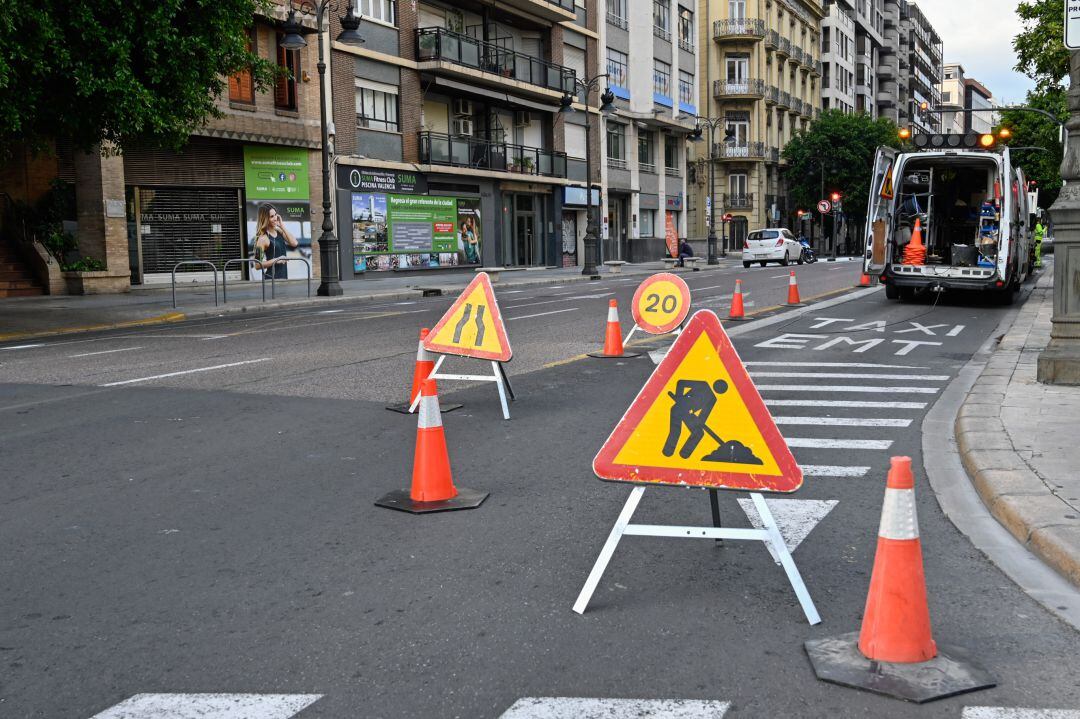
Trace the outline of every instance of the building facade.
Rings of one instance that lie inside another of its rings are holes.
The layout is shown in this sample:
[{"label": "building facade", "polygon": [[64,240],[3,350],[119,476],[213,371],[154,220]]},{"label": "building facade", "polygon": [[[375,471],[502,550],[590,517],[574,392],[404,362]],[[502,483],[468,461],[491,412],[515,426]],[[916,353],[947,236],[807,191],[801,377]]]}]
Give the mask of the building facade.
[{"label": "building facade", "polygon": [[704,59],[701,84],[707,118],[723,118],[710,147],[708,142],[695,145],[694,235],[704,237],[708,232],[709,172],[715,173],[715,190],[712,198],[718,218],[727,213],[733,217],[729,225],[716,228],[718,236],[730,236],[728,247],[739,247],[750,230],[772,226],[797,227],[796,208],[789,205],[782,175],[781,151],[796,131],[806,128],[822,107],[821,23],[826,13],[820,2],[800,0],[700,0],[701,33],[709,32],[708,51]]},{"label": "building facade", "polygon": [[937,108],[941,105],[940,87],[943,76],[943,44],[939,35],[917,5],[906,0],[884,0],[883,44],[878,69],[878,91],[877,96],[878,114],[919,132],[938,132],[941,125],[940,114],[924,112],[923,108]]},{"label": "building facade", "polygon": [[838,109],[851,113],[863,113],[877,117],[877,70],[884,39],[882,34],[884,27],[883,0],[825,0],[825,16],[822,21],[821,50],[823,72],[822,83],[822,109]]}]

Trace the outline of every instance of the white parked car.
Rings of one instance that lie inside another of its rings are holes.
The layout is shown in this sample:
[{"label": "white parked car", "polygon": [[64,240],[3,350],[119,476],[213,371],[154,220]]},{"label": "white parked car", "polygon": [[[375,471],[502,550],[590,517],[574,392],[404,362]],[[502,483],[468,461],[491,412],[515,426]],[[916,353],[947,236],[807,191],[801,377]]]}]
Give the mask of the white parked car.
[{"label": "white parked car", "polygon": [[744,242],[743,253],[743,267],[748,269],[753,262],[758,262],[763,267],[769,262],[779,262],[782,266],[786,266],[793,262],[803,263],[802,254],[802,246],[791,231],[785,228],[775,228],[752,231],[748,234]]}]

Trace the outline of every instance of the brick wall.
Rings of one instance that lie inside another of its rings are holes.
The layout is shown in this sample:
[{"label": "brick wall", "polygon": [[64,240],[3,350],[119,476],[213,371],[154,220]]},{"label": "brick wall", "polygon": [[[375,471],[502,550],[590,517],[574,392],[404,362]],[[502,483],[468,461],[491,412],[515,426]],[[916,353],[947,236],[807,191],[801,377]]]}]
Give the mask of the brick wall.
[{"label": "brick wall", "polygon": [[[83,257],[105,261],[110,274],[129,276],[128,242],[126,217],[123,211],[125,194],[123,158],[115,153],[104,154],[98,149],[89,153],[75,152],[74,165],[76,180],[76,209],[78,225],[77,240],[80,253]],[[120,217],[108,217],[106,213],[106,202],[119,201]]]}]

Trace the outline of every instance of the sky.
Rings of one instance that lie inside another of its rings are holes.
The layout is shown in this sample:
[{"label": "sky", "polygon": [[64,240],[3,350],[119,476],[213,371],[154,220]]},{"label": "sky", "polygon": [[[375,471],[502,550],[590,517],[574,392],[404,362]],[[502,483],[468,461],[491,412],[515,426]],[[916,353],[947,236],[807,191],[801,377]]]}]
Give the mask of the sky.
[{"label": "sky", "polygon": [[977,3],[960,0],[918,0],[916,3],[943,39],[944,63],[959,63],[964,67],[965,77],[977,79],[990,90],[998,104],[1016,104],[1022,102],[1027,92],[1034,84],[1029,78],[1013,69],[1017,59],[1012,47],[1012,38],[1022,29],[1016,11],[1017,0],[983,0]]}]

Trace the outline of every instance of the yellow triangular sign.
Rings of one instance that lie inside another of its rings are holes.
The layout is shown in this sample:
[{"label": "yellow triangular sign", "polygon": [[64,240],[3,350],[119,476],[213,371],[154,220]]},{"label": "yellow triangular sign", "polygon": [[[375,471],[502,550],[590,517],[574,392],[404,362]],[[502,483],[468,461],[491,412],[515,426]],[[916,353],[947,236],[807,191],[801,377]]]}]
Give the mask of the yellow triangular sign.
[{"label": "yellow triangular sign", "polygon": [[491,283],[489,275],[485,273],[478,273],[428,335],[423,344],[424,348],[433,352],[504,362],[512,359],[512,352]]},{"label": "yellow triangular sign", "polygon": [[880,193],[880,197],[886,199],[892,199],[894,196],[893,167],[893,163],[890,163],[886,169],[885,174]]},{"label": "yellow triangular sign", "polygon": [[696,313],[651,376],[593,461],[594,472],[602,479],[638,483],[696,486],[754,491],[792,492],[801,487],[803,474],[714,312],[703,310]]}]

